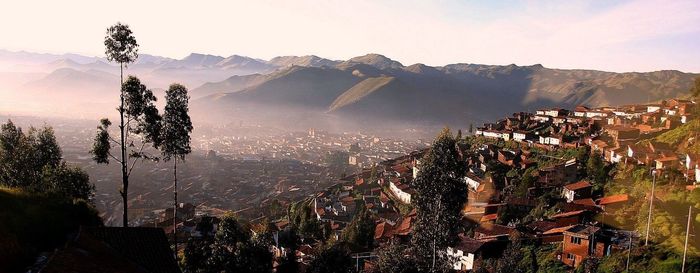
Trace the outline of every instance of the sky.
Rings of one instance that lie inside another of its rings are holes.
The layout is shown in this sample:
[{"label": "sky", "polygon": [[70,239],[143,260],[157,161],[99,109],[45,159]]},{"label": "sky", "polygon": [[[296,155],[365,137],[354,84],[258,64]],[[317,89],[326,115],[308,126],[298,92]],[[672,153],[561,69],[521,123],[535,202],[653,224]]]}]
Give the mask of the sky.
[{"label": "sky", "polygon": [[526,65],[539,64],[553,68],[582,68],[622,72],[673,69],[689,72],[700,72],[700,0],[591,1],[587,0],[550,1],[366,0],[278,0],[217,1],[143,0],[101,1],[89,0],[43,1],[29,0],[3,2],[0,12],[0,49],[50,53],[74,53],[102,56],[104,51],[102,42],[106,27],[119,21],[130,25],[140,45],[140,52],[180,59],[192,52],[227,56],[236,54],[265,59],[283,55],[315,55],[332,59],[345,59],[369,53],[379,53],[408,65],[416,63],[438,66],[453,63],[510,64]]}]

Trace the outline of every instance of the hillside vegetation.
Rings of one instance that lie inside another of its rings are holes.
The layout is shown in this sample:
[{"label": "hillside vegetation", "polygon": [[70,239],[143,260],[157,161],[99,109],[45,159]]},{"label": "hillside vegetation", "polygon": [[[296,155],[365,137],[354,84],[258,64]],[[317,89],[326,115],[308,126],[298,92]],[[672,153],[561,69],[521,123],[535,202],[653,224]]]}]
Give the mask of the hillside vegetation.
[{"label": "hillside vegetation", "polygon": [[674,129],[668,131],[656,137],[657,141],[669,144],[674,147],[677,147],[678,151],[683,153],[688,152],[686,153],[700,154],[700,142],[698,142],[697,138],[700,133],[700,119],[695,119]]},{"label": "hillside vegetation", "polygon": [[15,188],[0,187],[0,227],[0,272],[21,272],[25,266],[31,265],[38,254],[47,251],[52,251],[65,243],[69,234],[76,232],[81,225],[91,226],[102,225],[102,221],[94,207],[85,201],[79,200],[74,201],[54,194],[31,193]]}]

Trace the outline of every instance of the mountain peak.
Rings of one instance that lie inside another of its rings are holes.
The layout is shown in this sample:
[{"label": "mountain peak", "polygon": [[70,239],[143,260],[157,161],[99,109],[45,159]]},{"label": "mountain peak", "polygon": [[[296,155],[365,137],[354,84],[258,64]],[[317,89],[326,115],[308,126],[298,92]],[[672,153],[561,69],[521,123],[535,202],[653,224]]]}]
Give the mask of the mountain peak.
[{"label": "mountain peak", "polygon": [[400,69],[404,67],[400,62],[391,59],[383,55],[374,53],[372,53],[361,56],[354,57],[348,60],[348,62],[362,63],[374,66],[381,69]]},{"label": "mountain peak", "polygon": [[206,54],[196,53],[191,53],[186,57],[181,60],[180,59],[180,63],[187,65],[194,66],[203,66],[201,67],[209,66],[213,66],[225,58],[219,56]]},{"label": "mountain peak", "polygon": [[315,55],[306,55],[304,56],[279,56],[271,59],[268,63],[273,65],[282,67],[293,66],[309,66],[313,67],[334,66],[339,62],[319,57]]}]

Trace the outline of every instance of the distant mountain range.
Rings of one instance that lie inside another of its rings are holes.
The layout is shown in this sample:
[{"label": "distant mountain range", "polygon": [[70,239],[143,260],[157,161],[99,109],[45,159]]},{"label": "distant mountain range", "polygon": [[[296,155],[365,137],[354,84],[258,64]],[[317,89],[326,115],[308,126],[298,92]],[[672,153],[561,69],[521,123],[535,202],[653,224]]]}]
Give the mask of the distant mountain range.
[{"label": "distant mountain range", "polygon": [[[571,107],[580,104],[590,106],[615,105],[650,102],[665,98],[683,96],[688,92],[692,79],[700,75],[672,70],[638,73],[619,73],[589,70],[570,70],[546,68],[541,65],[524,66],[510,65],[452,64],[438,67],[416,64],[408,66],[379,54],[369,54],[340,61],[326,59],[316,56],[283,56],[273,58],[269,61],[237,55],[227,57],[193,53],[180,60],[142,54],[137,62],[128,66],[126,73],[138,75],[150,87],[162,92],[170,83],[177,82],[187,85],[191,90],[193,112],[196,118],[208,121],[226,122],[235,120],[268,121],[286,125],[309,126],[322,120],[336,127],[355,122],[363,126],[370,124],[381,126],[388,124],[449,124],[463,126],[468,122],[479,122],[503,116],[509,112],[528,110],[541,107]],[[84,102],[112,102],[118,86],[118,66],[101,58],[69,54],[58,55],[0,51],[0,89],[0,95],[7,95],[5,90],[26,93],[25,99],[40,99],[43,94],[53,94],[51,101],[62,96],[71,96]]]},{"label": "distant mountain range", "polygon": [[[471,64],[453,64],[440,67],[433,67],[421,64],[406,66],[379,54],[369,54],[344,61],[318,67],[294,65],[270,73],[231,77],[221,82],[208,83],[192,91],[192,96],[201,98],[196,100],[195,108],[228,112],[247,104],[256,104],[261,111],[273,111],[281,108],[291,111],[301,109],[318,113],[368,122],[429,123],[463,125],[467,122],[486,121],[515,111],[532,110],[539,107],[572,107],[577,105],[598,106],[652,102],[660,99],[687,95],[693,78],[700,75],[671,70],[641,73],[618,73],[588,70],[545,69],[542,65],[524,66],[509,65],[502,66]],[[246,113],[235,112],[224,116],[239,116]]]}]

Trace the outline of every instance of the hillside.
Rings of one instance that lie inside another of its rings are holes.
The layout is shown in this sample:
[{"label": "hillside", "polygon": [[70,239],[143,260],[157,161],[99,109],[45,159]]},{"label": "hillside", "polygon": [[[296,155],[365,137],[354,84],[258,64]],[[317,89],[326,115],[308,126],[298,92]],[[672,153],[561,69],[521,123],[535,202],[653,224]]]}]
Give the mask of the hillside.
[{"label": "hillside", "polygon": [[270,75],[267,80],[254,86],[245,89],[239,92],[227,94],[230,96],[240,100],[273,105],[290,105],[313,108],[326,108],[341,94],[360,80],[359,78],[340,70],[328,68],[305,67],[295,66],[286,70]]},{"label": "hillside", "polygon": [[393,77],[377,77],[373,78],[368,78],[357,84],[349,89],[345,92],[340,95],[330,106],[329,111],[332,112],[357,102],[361,100],[366,96],[379,89],[385,86],[396,79]]},{"label": "hillside", "polygon": [[406,66],[379,54],[370,54],[349,59],[332,67],[317,68],[293,66],[280,69],[265,77],[253,75],[249,78],[233,77],[221,82],[207,84],[194,90],[203,94],[223,93],[197,101],[199,109],[223,109],[239,107],[243,103],[255,103],[259,109],[274,113],[276,107],[292,105],[316,111],[320,115],[328,114],[344,120],[352,121],[374,119],[374,122],[443,123],[463,126],[469,122],[481,122],[498,117],[504,112],[512,112],[544,107],[560,107],[620,105],[651,102],[666,98],[681,96],[689,90],[692,79],[699,75],[674,71],[661,71],[642,73],[618,73],[589,70],[570,70],[545,68],[541,65],[525,66],[510,65],[502,66],[471,64],[454,64],[441,67],[433,67],[422,64]]},{"label": "hillside", "polygon": [[657,141],[669,144],[673,147],[676,147],[677,151],[683,153],[687,153],[700,154],[700,141],[697,139],[700,135],[700,119],[694,119],[683,125],[663,133],[655,138]]},{"label": "hillside", "polygon": [[51,251],[64,243],[68,234],[76,231],[81,224],[91,226],[102,225],[102,221],[95,210],[85,203],[74,203],[70,201],[49,196],[24,193],[19,190],[0,187],[0,223],[4,223],[0,227],[0,272],[21,272],[27,266],[32,264],[37,254],[43,251]]},{"label": "hillside", "polygon": [[190,91],[190,95],[194,98],[199,98],[218,93],[225,93],[236,92],[263,82],[268,78],[264,75],[258,74],[251,74],[242,76],[234,75],[223,81],[217,82],[210,82],[206,83],[201,86],[194,89]]}]

